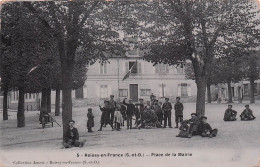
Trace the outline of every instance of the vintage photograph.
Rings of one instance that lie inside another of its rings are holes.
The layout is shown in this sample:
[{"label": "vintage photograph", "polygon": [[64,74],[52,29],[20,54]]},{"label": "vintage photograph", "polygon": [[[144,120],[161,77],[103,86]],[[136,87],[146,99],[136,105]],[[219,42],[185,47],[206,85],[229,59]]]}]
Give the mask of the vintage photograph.
[{"label": "vintage photograph", "polygon": [[260,0],[254,0],[72,0],[70,1],[1,1],[1,10],[0,47],[1,51],[0,84],[0,167],[128,167],[153,167],[157,166],[178,167],[260,167],[260,17]]}]

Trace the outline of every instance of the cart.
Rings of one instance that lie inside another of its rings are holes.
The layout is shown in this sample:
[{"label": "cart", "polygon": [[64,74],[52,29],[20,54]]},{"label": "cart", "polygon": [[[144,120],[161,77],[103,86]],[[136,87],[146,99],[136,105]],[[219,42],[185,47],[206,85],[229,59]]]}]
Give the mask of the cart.
[{"label": "cart", "polygon": [[54,121],[56,123],[61,127],[53,117],[48,114],[44,114],[43,116],[39,114],[39,118],[40,124],[41,124],[43,129],[44,129],[46,125],[51,125],[52,128],[53,126]]}]

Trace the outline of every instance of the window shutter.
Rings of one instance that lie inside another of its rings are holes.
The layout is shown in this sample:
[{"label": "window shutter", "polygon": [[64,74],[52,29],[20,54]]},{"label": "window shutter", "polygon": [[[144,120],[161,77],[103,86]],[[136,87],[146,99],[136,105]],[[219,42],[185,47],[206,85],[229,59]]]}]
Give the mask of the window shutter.
[{"label": "window shutter", "polygon": [[100,85],[96,85],[96,95],[99,99],[101,97],[100,94]]},{"label": "window shutter", "polygon": [[159,88],[159,96],[162,97],[163,96],[162,89],[162,85],[160,83]]},{"label": "window shutter", "polygon": [[167,63],[166,68],[166,73],[169,73],[169,65]]},{"label": "window shutter", "polygon": [[129,70],[129,62],[125,62],[125,72],[126,74]]},{"label": "window shutter", "polygon": [[156,64],[155,67],[155,73],[158,73],[158,64]]},{"label": "window shutter", "polygon": [[103,66],[100,62],[100,74],[103,74]]},{"label": "window shutter", "polygon": [[112,96],[112,90],[110,85],[107,86],[108,90],[108,92],[107,90],[108,94],[107,96],[108,98],[111,94]]},{"label": "window shutter", "polygon": [[181,94],[181,84],[178,84],[178,90],[177,94],[180,98]]},{"label": "window shutter", "polygon": [[191,89],[190,84],[187,84],[187,90],[188,96],[191,96]]},{"label": "window shutter", "polygon": [[137,62],[138,73],[142,73],[142,63],[141,62]]},{"label": "window shutter", "polygon": [[104,63],[103,66],[104,70],[104,74],[107,74],[107,63]]}]

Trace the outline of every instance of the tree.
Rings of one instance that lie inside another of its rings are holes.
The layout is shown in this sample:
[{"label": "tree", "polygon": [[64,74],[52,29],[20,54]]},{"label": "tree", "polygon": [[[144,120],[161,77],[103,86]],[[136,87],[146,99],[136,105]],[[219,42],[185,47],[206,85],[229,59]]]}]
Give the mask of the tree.
[{"label": "tree", "polygon": [[97,1],[93,1],[51,2],[23,2],[23,4],[42,24],[42,29],[48,30],[52,35],[58,49],[58,53],[61,66],[62,90],[62,96],[63,106],[62,110],[63,134],[65,136],[68,126],[69,120],[72,120],[72,103],[71,94],[73,78],[73,74],[75,63],[76,51],[79,50],[84,57],[84,61],[81,63],[94,63],[97,59],[106,60],[105,52],[109,54],[120,54],[123,48],[118,44],[122,43],[118,39],[119,35],[115,28],[117,22],[114,16],[118,16],[119,10],[111,10],[111,8],[115,3]]},{"label": "tree", "polygon": [[3,85],[7,91],[11,89],[19,91],[19,95],[17,117],[17,127],[25,127],[24,104],[24,94],[28,89],[28,78],[27,74],[32,67],[39,63],[43,56],[41,55],[48,53],[45,49],[44,45],[49,43],[42,43],[48,39],[48,34],[42,34],[42,31],[40,31],[35,23],[36,20],[31,17],[33,15],[26,14],[26,9],[22,8],[20,3],[15,3],[13,4],[5,4],[2,10],[2,33],[1,40],[8,42],[3,42],[1,49],[2,55],[3,73]]},{"label": "tree", "polygon": [[245,0],[220,1],[216,0],[179,0],[173,1],[168,0],[164,1],[150,1],[140,4],[140,10],[137,16],[142,24],[141,27],[144,32],[141,37],[146,39],[143,45],[149,50],[143,59],[155,63],[166,63],[171,65],[184,62],[190,60],[194,69],[195,79],[197,86],[197,95],[196,110],[198,115],[205,115],[205,98],[206,84],[210,67],[214,58],[217,54],[219,52],[228,45],[230,41],[235,42],[242,40],[248,35],[255,35],[259,33],[256,27],[260,23],[256,15],[256,6],[253,2]]},{"label": "tree", "polygon": [[250,82],[250,103],[255,103],[255,88],[254,81],[260,78],[260,58],[259,51],[253,51],[252,49],[252,51],[245,55],[244,59],[245,73],[245,79],[248,79]]}]

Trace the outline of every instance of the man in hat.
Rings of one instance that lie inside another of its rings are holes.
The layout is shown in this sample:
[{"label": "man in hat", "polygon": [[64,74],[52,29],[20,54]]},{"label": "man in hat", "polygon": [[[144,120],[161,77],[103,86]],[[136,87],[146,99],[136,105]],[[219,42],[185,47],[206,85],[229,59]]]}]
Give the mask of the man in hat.
[{"label": "man in hat", "polygon": [[97,131],[102,131],[102,127],[107,124],[110,124],[113,131],[113,123],[111,122],[110,115],[110,110],[109,101],[105,100],[104,103],[105,106],[103,107],[99,106],[101,111],[102,111],[101,118],[101,122],[100,120],[101,125],[99,130]]},{"label": "man in hat", "polygon": [[172,128],[171,121],[171,114],[172,106],[170,102],[169,103],[169,98],[165,98],[165,102],[162,107],[163,112],[164,116],[164,128],[166,128],[167,122],[168,120],[168,124],[169,128]]},{"label": "man in hat", "polygon": [[236,111],[232,109],[232,105],[228,105],[228,107],[225,112],[223,120],[226,121],[236,121],[236,119],[237,111]]},{"label": "man in hat", "polygon": [[81,147],[85,144],[86,140],[85,140],[82,142],[79,141],[79,134],[77,128],[74,127],[75,122],[76,121],[72,120],[70,122],[69,120],[69,125],[65,138],[65,142],[63,144],[65,148],[71,148],[73,146],[77,147]]},{"label": "man in hat", "polygon": [[175,117],[176,127],[174,128],[178,128],[178,123],[182,122],[183,120],[183,109],[184,109],[183,105],[180,101],[180,97],[176,97],[176,102],[174,106],[175,112]]},{"label": "man in hat", "polygon": [[198,130],[201,136],[204,137],[208,137],[213,138],[211,137],[216,137],[218,130],[219,129],[212,129],[211,127],[207,122],[207,117],[203,116],[201,118],[201,122],[198,128]]},{"label": "man in hat", "polygon": [[128,98],[126,98],[123,100],[123,104],[127,106],[126,117],[127,115],[127,129],[130,129],[128,128],[132,129],[132,118],[135,110],[135,106],[132,101],[132,99],[127,100],[130,102],[128,103],[127,103],[124,101]]},{"label": "man in hat", "polygon": [[110,118],[112,125],[114,122],[114,115],[116,108],[116,102],[114,100],[114,95],[110,95],[109,105],[110,109]]},{"label": "man in hat", "polygon": [[252,110],[250,109],[248,103],[246,106],[245,104],[245,109],[244,110],[241,114],[240,117],[242,121],[247,121],[254,120],[256,118],[253,114]]},{"label": "man in hat", "polygon": [[179,127],[180,131],[179,134],[175,137],[186,137],[190,138],[195,135],[198,135],[199,134],[198,129],[198,127],[200,123],[200,119],[198,118],[196,113],[192,113],[191,115],[191,119],[182,121],[181,124],[180,129]]},{"label": "man in hat", "polygon": [[158,120],[160,123],[161,124],[162,124],[163,116],[162,109],[158,102],[158,100],[155,100],[154,102],[153,109],[155,112],[158,118]]}]

